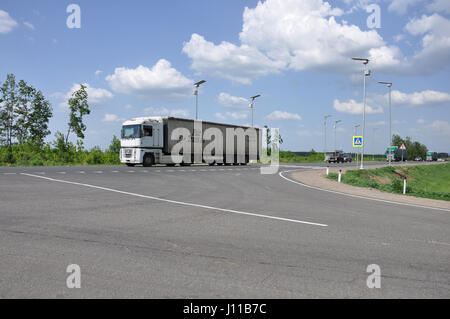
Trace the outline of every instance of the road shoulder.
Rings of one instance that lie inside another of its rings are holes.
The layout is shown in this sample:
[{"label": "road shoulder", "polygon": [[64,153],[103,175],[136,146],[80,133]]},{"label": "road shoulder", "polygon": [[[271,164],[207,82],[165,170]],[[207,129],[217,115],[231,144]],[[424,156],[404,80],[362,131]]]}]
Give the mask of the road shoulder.
[{"label": "road shoulder", "polygon": [[[309,186],[316,187],[325,190],[333,191],[351,195],[361,196],[375,199],[396,202],[406,204],[436,208],[447,210],[450,210],[450,202],[442,200],[438,200],[395,194],[384,192],[371,188],[357,187],[342,183],[326,178],[326,168],[320,169],[297,171],[291,172],[290,176],[294,180]],[[338,172],[339,168],[330,168],[330,172]],[[342,172],[343,172],[349,169],[356,169],[353,167],[342,168]]]}]

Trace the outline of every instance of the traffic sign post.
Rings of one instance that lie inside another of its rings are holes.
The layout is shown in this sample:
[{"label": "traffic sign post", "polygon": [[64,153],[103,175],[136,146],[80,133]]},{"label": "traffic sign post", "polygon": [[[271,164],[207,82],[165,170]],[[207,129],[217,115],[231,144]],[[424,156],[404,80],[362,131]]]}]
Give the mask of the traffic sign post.
[{"label": "traffic sign post", "polygon": [[406,150],[406,146],[403,144],[402,144],[399,149],[402,151],[402,161],[403,163],[403,156],[404,152],[403,151]]},{"label": "traffic sign post", "polygon": [[363,136],[353,136],[353,147],[363,147]]}]

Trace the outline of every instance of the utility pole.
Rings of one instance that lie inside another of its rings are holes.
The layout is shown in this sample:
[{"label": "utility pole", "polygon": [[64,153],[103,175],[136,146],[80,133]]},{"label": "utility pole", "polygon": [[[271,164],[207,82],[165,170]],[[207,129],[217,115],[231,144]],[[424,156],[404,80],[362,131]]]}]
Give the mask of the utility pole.
[{"label": "utility pole", "polygon": [[327,124],[327,118],[331,117],[331,115],[327,115],[325,116],[324,117],[324,160],[326,160],[327,143],[327,132],[326,128]]},{"label": "utility pole", "polygon": [[336,137],[337,123],[341,122],[341,120],[336,120],[334,123],[334,152],[336,156]]},{"label": "utility pole", "polygon": [[372,143],[373,141],[372,151],[373,155],[372,153],[372,159],[374,162],[375,146],[375,131],[379,128],[375,127],[373,128]]},{"label": "utility pole", "polygon": [[[355,155],[356,159],[356,166],[358,166],[358,156],[359,150],[357,147],[355,153],[356,157]],[[355,125],[354,128],[354,136],[357,136],[357,128],[361,125],[359,124],[357,125]]]},{"label": "utility pole", "polygon": [[391,156],[392,142],[392,123],[391,100],[391,90],[392,84],[391,82],[379,81],[378,83],[387,85],[387,86],[389,89],[389,156],[388,162],[389,160],[389,166],[391,166],[391,160],[392,154]]}]

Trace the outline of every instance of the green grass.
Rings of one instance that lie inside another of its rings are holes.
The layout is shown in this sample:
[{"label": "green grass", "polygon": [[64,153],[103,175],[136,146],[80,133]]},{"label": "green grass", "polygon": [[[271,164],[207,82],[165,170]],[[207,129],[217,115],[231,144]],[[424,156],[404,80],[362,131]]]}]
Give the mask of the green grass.
[{"label": "green grass", "polygon": [[299,156],[289,151],[280,151],[279,154],[279,161],[282,163],[296,163],[317,162],[323,162],[324,158],[324,157],[323,153],[315,153],[311,154],[308,156]]},{"label": "green grass", "polygon": [[[403,193],[403,179],[399,174],[407,177],[407,187],[406,194],[412,196],[444,200],[450,201],[450,163],[444,164],[430,165],[420,165],[404,167],[386,167],[374,169],[356,170],[348,170],[342,176],[341,181],[347,184],[360,187],[368,187],[378,189],[382,191],[393,193]],[[338,180],[338,174],[334,173],[330,173],[327,177],[334,180]]]}]

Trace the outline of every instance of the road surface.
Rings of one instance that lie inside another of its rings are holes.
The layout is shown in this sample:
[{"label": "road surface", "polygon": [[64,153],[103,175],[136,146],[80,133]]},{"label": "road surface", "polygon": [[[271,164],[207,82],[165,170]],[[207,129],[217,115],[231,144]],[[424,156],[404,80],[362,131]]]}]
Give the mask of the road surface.
[{"label": "road surface", "polygon": [[[135,167],[56,167],[0,168],[0,298],[270,298],[450,298],[450,212],[372,201],[306,188],[282,178],[278,174],[262,175],[258,166]],[[69,264],[78,264],[81,271],[81,288],[69,289],[66,284]],[[381,272],[381,288],[367,288],[368,265],[377,264]],[[301,164],[299,170],[320,166],[325,164]],[[295,169],[294,165],[280,166],[280,171]]]}]

